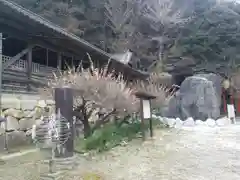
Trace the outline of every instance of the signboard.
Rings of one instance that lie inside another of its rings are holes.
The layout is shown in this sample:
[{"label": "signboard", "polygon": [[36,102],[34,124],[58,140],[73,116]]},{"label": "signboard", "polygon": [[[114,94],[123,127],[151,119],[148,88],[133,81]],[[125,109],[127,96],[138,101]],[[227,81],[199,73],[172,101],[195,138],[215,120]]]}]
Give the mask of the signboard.
[{"label": "signboard", "polygon": [[143,108],[143,118],[146,119],[150,119],[151,118],[151,114],[150,101],[148,100],[142,100]]},{"label": "signboard", "polygon": [[235,110],[234,105],[230,104],[227,105],[228,118],[233,122],[231,123],[235,123],[236,122],[235,117]]}]

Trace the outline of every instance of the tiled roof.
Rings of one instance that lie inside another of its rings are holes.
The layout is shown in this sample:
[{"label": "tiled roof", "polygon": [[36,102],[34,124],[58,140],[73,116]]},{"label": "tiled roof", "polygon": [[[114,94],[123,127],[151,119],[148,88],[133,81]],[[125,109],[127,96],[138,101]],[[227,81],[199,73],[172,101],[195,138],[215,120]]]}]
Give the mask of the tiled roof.
[{"label": "tiled roof", "polygon": [[82,47],[91,51],[93,51],[103,56],[107,59],[111,59],[115,62],[117,66],[116,66],[117,68],[119,64],[123,69],[126,69],[124,71],[131,74],[129,71],[138,76],[148,76],[148,73],[140,71],[136,69],[134,69],[127,65],[125,65],[118,61],[114,59],[113,58],[113,56],[106,52],[93,45],[88,42],[69,32],[57,25],[51,22],[37,14],[15,3],[10,0],[0,0],[0,15],[2,10],[8,14],[10,15],[13,13],[15,13],[22,18],[25,19],[31,23],[36,23],[43,26],[47,29],[49,29],[57,33],[55,34],[61,36],[62,36],[74,42],[80,46],[78,47]]}]

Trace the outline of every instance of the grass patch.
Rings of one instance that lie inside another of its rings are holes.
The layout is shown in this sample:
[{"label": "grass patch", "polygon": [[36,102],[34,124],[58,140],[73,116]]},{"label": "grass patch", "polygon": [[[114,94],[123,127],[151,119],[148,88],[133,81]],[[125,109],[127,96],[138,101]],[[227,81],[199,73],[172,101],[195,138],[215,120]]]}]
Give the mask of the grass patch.
[{"label": "grass patch", "polygon": [[[92,136],[91,136],[86,139],[80,138],[75,140],[75,150],[78,152],[84,152],[88,151],[95,150],[99,152],[105,151],[111,149],[116,146],[121,145],[123,141],[127,142],[132,140],[138,137],[141,137],[141,131],[142,133],[141,124],[139,121],[135,121],[128,124],[124,124],[120,127],[114,123],[109,123],[94,132]],[[165,127],[157,120],[153,120],[153,124],[154,128]],[[149,129],[149,125],[147,120],[144,129],[145,131]]]}]

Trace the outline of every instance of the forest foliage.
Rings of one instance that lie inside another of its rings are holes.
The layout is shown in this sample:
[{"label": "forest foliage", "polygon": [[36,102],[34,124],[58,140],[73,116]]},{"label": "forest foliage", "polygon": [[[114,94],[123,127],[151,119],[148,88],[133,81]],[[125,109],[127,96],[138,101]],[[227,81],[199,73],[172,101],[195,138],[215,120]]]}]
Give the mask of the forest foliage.
[{"label": "forest foliage", "polygon": [[95,0],[13,0],[28,9],[41,15],[104,50],[110,53],[122,53],[128,49],[134,52],[133,66],[140,69],[150,71],[154,68],[160,69],[160,71],[169,67],[174,67],[180,64],[183,66],[189,64],[189,58],[195,66],[194,70],[197,71],[202,69],[212,71],[221,71],[226,75],[234,67],[238,64],[240,58],[238,48],[240,37],[240,25],[239,21],[240,13],[240,5],[234,2],[221,0],[120,0],[103,0],[99,1]]}]

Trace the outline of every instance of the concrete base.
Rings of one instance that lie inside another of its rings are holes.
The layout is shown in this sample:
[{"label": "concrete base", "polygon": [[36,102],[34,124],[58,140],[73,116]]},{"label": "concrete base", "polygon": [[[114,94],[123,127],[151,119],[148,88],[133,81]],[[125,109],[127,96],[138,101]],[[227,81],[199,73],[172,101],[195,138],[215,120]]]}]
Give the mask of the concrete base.
[{"label": "concrete base", "polygon": [[56,170],[73,170],[75,166],[76,168],[77,164],[77,159],[74,155],[73,157],[65,158],[58,158],[54,159],[54,162]]},{"label": "concrete base", "polygon": [[[59,158],[53,159],[52,170],[54,172],[50,173],[47,173],[41,174],[41,176],[40,180],[57,180],[62,177],[65,172],[70,171],[74,169],[74,167],[77,167],[76,160],[78,159],[74,156],[70,158]],[[49,161],[51,160],[44,160],[43,163],[45,166],[49,167]]]},{"label": "concrete base", "polygon": [[40,180],[58,180],[62,178],[64,173],[65,172],[53,172],[55,173],[41,174],[40,176]]}]

